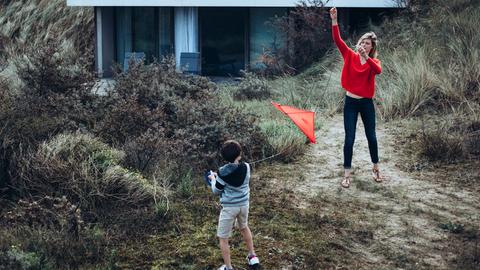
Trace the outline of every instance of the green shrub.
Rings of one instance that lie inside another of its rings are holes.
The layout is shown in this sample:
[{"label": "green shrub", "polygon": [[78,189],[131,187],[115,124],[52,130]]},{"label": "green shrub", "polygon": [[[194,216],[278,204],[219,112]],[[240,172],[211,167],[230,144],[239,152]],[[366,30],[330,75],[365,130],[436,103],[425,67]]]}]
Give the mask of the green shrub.
[{"label": "green shrub", "polygon": [[86,211],[99,211],[111,208],[120,208],[126,205],[132,206],[153,200],[154,188],[152,184],[140,174],[128,170],[119,165],[125,154],[121,151],[112,148],[89,135],[77,133],[75,134],[61,134],[46,142],[41,144],[36,152],[28,152],[19,157],[17,166],[19,177],[15,178],[14,186],[22,189],[22,193],[27,194],[58,196],[65,196],[71,201]]},{"label": "green shrub", "polygon": [[306,143],[306,138],[290,120],[288,119],[278,120],[266,121],[261,124],[261,128],[269,138],[270,143],[275,152],[273,156],[276,160],[280,160],[284,162],[290,162],[295,160],[302,156],[306,151],[308,149],[308,145]]},{"label": "green shrub", "polygon": [[185,174],[186,175],[180,176],[180,182],[178,188],[178,190],[181,196],[185,198],[192,196],[193,192],[193,179],[191,171],[190,171]]},{"label": "green shrub", "polygon": [[270,98],[272,95],[268,82],[266,80],[259,77],[253,73],[245,72],[244,71],[242,80],[240,84],[238,85],[236,90],[233,95],[235,100],[253,100],[251,99],[264,100]]},{"label": "green shrub", "polygon": [[[478,30],[480,26],[478,20],[472,20],[480,15],[480,2],[471,0],[457,0],[455,1],[409,1],[410,8],[398,18],[387,20],[379,30],[382,43],[379,52],[383,67],[383,72],[378,78],[378,95],[382,100],[381,114],[386,118],[396,118],[440,111],[449,113],[453,112],[464,111],[478,115],[480,95],[480,66],[478,62],[480,51],[480,36]],[[430,29],[437,29],[433,33]]]},{"label": "green shrub", "polygon": [[34,269],[42,269],[41,259],[36,252],[25,252],[16,246],[12,246],[9,250],[2,254],[0,254],[0,262],[1,264],[0,269],[29,269],[27,270]]}]

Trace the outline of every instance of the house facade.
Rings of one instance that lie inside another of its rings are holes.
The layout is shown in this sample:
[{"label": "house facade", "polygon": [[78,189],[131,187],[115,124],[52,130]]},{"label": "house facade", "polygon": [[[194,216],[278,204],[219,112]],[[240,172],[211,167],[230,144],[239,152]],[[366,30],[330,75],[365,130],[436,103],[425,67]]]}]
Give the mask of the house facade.
[{"label": "house facade", "polygon": [[[261,57],[265,50],[270,50],[277,46],[282,46],[284,37],[266,23],[276,16],[283,16],[299,2],[292,0],[142,0],[67,0],[67,6],[89,6],[95,9],[96,40],[95,61],[96,70],[100,77],[112,77],[112,64],[117,63],[128,69],[128,58],[141,56],[148,62],[170,55],[175,55],[177,67],[196,73],[209,76],[236,76],[241,69],[251,69],[262,68]],[[357,14],[377,14],[396,7],[396,0],[330,0],[327,5],[343,9],[341,21],[347,24]]]}]

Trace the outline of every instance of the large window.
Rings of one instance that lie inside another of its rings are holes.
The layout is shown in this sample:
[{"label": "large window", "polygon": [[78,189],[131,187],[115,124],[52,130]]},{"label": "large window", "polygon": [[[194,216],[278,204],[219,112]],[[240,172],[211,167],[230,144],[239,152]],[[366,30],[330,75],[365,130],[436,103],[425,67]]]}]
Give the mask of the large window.
[{"label": "large window", "polygon": [[201,30],[202,69],[203,75],[222,76],[238,76],[240,70],[245,68],[245,57],[247,10],[246,8],[204,8],[200,10]]},{"label": "large window", "polygon": [[280,17],[286,15],[288,10],[287,8],[250,8],[250,45],[249,50],[250,64],[250,68],[254,70],[257,69],[261,69],[265,67],[262,61],[263,54],[275,54],[280,47],[285,46],[286,39],[284,34],[278,32],[278,30],[274,29],[269,22],[277,16]]},{"label": "large window", "polygon": [[157,8],[140,7],[138,8],[133,8],[132,25],[133,30],[132,47],[134,52],[141,52],[145,53],[147,62],[151,62],[154,58],[158,58],[159,54],[157,38],[158,34],[157,13]]},{"label": "large window", "polygon": [[173,53],[173,37],[172,14],[172,8],[142,7],[116,7],[115,12],[116,37],[115,40],[116,60],[120,65],[124,65],[125,55],[128,53],[144,53],[147,63],[159,58]]}]

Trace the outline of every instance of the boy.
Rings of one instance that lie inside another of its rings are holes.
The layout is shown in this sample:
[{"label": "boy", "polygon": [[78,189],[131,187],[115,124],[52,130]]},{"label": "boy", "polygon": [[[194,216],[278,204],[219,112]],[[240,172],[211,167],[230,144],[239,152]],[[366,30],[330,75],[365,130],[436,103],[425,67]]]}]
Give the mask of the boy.
[{"label": "boy", "polygon": [[213,193],[220,194],[220,201],[222,208],[219,217],[219,221],[217,231],[217,235],[219,238],[224,264],[217,270],[232,270],[228,239],[231,235],[235,220],[236,221],[246,245],[248,249],[248,257],[247,255],[248,265],[252,268],[259,268],[260,265],[259,260],[254,251],[252,235],[248,225],[250,167],[248,163],[240,162],[242,151],[240,144],[236,141],[232,140],[228,140],[223,145],[221,151],[222,157],[229,162],[220,168],[218,173],[211,173],[208,177],[210,180]]}]

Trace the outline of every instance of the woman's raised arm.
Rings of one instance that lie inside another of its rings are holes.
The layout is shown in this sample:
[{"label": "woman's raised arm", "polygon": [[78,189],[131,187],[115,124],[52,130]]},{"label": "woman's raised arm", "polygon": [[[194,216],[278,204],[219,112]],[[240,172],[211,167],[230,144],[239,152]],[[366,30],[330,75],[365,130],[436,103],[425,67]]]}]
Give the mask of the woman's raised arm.
[{"label": "woman's raised arm", "polygon": [[330,16],[332,20],[332,36],[335,43],[343,57],[345,58],[345,57],[349,50],[351,50],[342,39],[340,35],[337,18],[337,9],[334,7],[330,9]]}]

